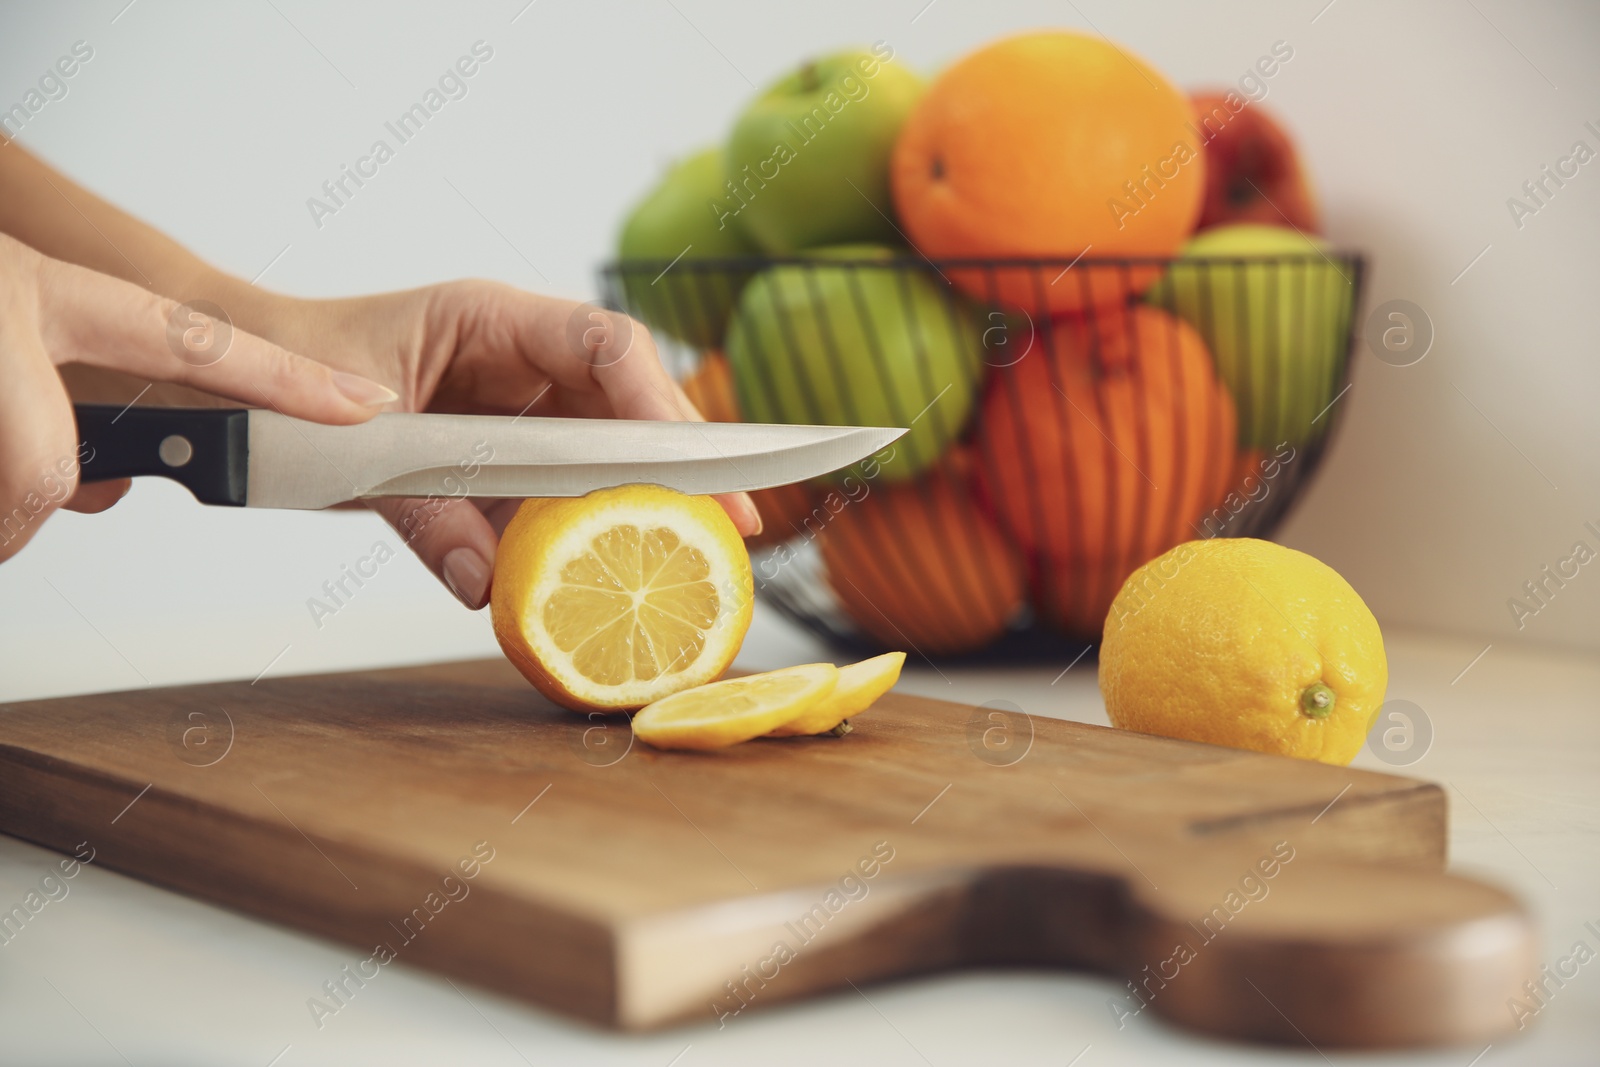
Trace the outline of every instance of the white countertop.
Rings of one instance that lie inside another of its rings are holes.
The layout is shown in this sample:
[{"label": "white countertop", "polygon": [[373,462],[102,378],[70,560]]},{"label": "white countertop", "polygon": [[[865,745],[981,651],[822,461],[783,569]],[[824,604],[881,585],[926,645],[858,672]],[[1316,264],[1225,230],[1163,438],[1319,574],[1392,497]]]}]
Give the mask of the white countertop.
[{"label": "white countertop", "polygon": [[[350,950],[90,866],[0,952],[0,1064],[229,1064],[288,1067],[313,1064],[570,1063],[690,1067],[715,1064],[968,1064],[1132,1065],[1342,1062],[1346,1057],[1310,1049],[1265,1049],[1199,1040],[1145,1016],[1119,1030],[1106,1004],[1114,989],[1107,980],[1065,973],[998,971],[951,974],[870,987],[741,1017],[720,1031],[708,1023],[638,1038],[601,1032],[550,1013],[398,963],[318,1030],[305,1004],[327,975],[352,959]],[[1481,642],[1390,632],[1391,696],[1422,707],[1436,733],[1430,751],[1404,772],[1446,784],[1450,795],[1452,867],[1510,887],[1527,899],[1542,925],[1545,961],[1567,956],[1579,940],[1600,952],[1600,940],[1584,926],[1600,916],[1600,663],[1593,658],[1495,645],[1476,662]],[[1492,1046],[1359,1059],[1361,1063],[1465,1066],[1600,1064],[1600,959],[1559,989],[1522,1037]],[[908,669],[903,688],[969,703],[1006,698],[1033,714],[1105,723],[1092,663],[1088,660],[1061,676],[1062,667]],[[782,665],[819,652],[763,608],[739,662],[756,668]],[[45,850],[0,836],[0,905],[17,903],[58,858]],[[107,681],[80,675],[69,687],[89,690],[122,683],[108,662]],[[1365,751],[1355,765],[1392,770]]]}]

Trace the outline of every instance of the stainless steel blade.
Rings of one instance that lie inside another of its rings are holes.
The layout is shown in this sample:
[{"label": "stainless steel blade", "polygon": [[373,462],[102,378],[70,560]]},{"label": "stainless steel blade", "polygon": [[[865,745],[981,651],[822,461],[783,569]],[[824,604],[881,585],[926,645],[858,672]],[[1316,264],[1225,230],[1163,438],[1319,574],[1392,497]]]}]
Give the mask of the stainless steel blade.
[{"label": "stainless steel blade", "polygon": [[582,495],[594,489],[628,483],[655,483],[694,495],[746,491],[794,482],[836,470],[878,452],[907,431],[898,428],[704,423],[422,414],[382,414],[358,426],[326,426],[256,409],[250,413],[247,506],[315,510],[345,501],[388,496],[446,496],[504,498]]}]

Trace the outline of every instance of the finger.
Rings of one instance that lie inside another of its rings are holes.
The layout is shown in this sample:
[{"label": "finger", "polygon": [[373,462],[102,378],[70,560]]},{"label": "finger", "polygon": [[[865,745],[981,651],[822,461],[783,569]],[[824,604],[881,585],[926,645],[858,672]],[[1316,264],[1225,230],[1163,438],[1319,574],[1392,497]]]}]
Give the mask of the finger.
[{"label": "finger", "polygon": [[74,493],[79,471],[77,436],[69,400],[63,384],[34,337],[27,336],[0,319],[0,390],[0,562],[13,557],[27,545],[54,511]]},{"label": "finger", "polygon": [[478,499],[473,502],[489,523],[497,539],[503,536],[506,528],[516,513],[523,501],[518,499]]},{"label": "finger", "polygon": [[[727,513],[742,537],[753,537],[763,532],[764,524],[758,508],[748,493],[740,492],[727,494],[718,494],[714,497]],[[668,376],[666,380],[666,393],[663,398],[673,411],[675,418],[681,421],[706,422],[704,414],[696,407],[678,383]]]},{"label": "finger", "polygon": [[593,378],[619,418],[700,421],[705,420],[662,365],[653,337],[644,325],[617,312],[607,312],[610,327],[588,330],[578,336],[578,343],[570,345],[574,358],[589,364]]},{"label": "finger", "polygon": [[719,494],[714,497],[729,516],[741,537],[751,537],[760,534],[764,528],[764,523],[758,508],[747,493],[740,492],[732,494]]},{"label": "finger", "polygon": [[434,496],[426,498],[380,498],[370,502],[371,507],[386,519],[430,570],[471,610],[479,610],[488,600],[498,539],[489,520],[467,499]]},{"label": "finger", "polygon": [[[592,342],[582,347],[593,369],[593,376],[618,418],[705,422],[705,417],[666,371],[649,331],[641,324],[612,311],[610,328],[590,330],[584,335]],[[715,495],[742,537],[756,536],[764,529],[760,513],[747,492]]]},{"label": "finger", "polygon": [[[475,283],[457,290],[471,305],[461,310],[462,317],[481,316],[485,323],[509,323],[509,330],[480,324],[471,331],[477,348],[468,350],[463,361],[474,369],[471,379],[481,388],[503,395],[506,390],[504,363],[508,348],[555,385],[578,396],[600,394],[604,405],[578,404],[586,413],[641,420],[706,421],[662,365],[654,340],[644,325],[623,314],[571,301],[538,296],[505,287],[486,287]],[[742,536],[753,536],[762,530],[761,516],[746,493],[717,496]],[[471,397],[477,403],[494,402],[493,395]]]},{"label": "finger", "polygon": [[82,513],[98,513],[108,509],[118,502],[131,488],[131,479],[117,479],[112,481],[80,483],[74,493],[62,506],[66,509]]},{"label": "finger", "polygon": [[40,265],[40,333],[52,362],[86,364],[154,380],[177,383],[251,405],[267,405],[287,415],[325,423],[348,424],[369,419],[380,406],[398,399],[396,392],[370,379],[331,368],[213,319],[129,283],[70,264],[43,258]]},{"label": "finger", "polygon": [[662,366],[653,340],[645,327],[624,314],[568,300],[544,297],[492,283],[460,283],[449,289],[450,325],[463,339],[450,382],[441,383],[440,393],[453,403],[492,408],[504,407],[507,395],[517,396],[530,371],[571,395],[604,398],[609,415],[619,418],[677,420],[693,409]]}]

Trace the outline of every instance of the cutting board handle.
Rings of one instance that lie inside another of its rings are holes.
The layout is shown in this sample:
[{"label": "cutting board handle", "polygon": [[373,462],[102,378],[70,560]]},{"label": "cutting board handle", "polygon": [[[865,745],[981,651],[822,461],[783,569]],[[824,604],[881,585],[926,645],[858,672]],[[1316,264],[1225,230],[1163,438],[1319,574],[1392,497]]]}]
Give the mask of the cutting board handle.
[{"label": "cutting board handle", "polygon": [[[1524,997],[1535,970],[1536,932],[1517,899],[1495,887],[1435,870],[1317,858],[1285,841],[1244,848],[1235,840],[1198,847],[1167,841],[1145,843],[1120,831],[1114,834],[1122,852],[1098,868],[1079,862],[885,869],[859,902],[848,903],[831,921],[819,908],[828,887],[749,898],[645,921],[624,935],[621,1024],[638,1029],[710,1013],[723,1024],[749,1004],[768,1003],[865,982],[957,968],[1030,966],[1094,971],[1111,976],[1106,1009],[1119,1030],[1148,1014],[1221,1038],[1333,1049],[1406,1047],[1491,1042],[1518,1028],[1507,1002]],[[791,945],[793,961],[756,950]],[[811,922],[840,925],[810,941]]]},{"label": "cutting board handle", "polygon": [[1384,1048],[1491,1041],[1517,1028],[1507,1001],[1526,997],[1524,983],[1535,976],[1537,940],[1532,922],[1517,899],[1498,888],[1440,871],[1315,856],[1285,840],[1244,848],[1232,840],[1200,848],[1140,844],[1120,832],[1115,839],[1131,860],[1097,872],[1076,866],[1005,865],[967,873],[965,887],[928,882],[921,903],[904,911],[960,909],[965,921],[943,923],[964,933],[936,965],[1033,965],[1095,970],[1116,978],[1106,1008],[1120,1029],[1147,1012],[1219,1037],[1333,1048]]},{"label": "cutting board handle", "polygon": [[74,404],[79,440],[80,480],[88,482],[153,475],[165,477],[186,486],[201,503],[242,507],[246,502],[248,447],[248,411],[240,409],[207,409]]},{"label": "cutting board handle", "polygon": [[1524,995],[1523,983],[1534,976],[1537,940],[1531,920],[1515,897],[1497,888],[1444,872],[1316,857],[1282,840],[1254,853],[1225,847],[1197,862],[1145,866],[1154,884],[1138,873],[1123,879],[1129,907],[1116,973],[1123,979],[1123,1010],[1137,1015],[1146,1008],[1185,1027],[1222,1036],[1326,1047],[1395,1047],[1492,1040],[1513,1028],[1507,1001]]}]

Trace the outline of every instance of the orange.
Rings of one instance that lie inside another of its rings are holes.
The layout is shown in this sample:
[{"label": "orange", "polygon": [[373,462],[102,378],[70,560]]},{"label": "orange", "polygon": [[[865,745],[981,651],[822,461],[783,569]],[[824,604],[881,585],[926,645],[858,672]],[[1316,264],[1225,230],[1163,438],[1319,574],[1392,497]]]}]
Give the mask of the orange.
[{"label": "orange", "polygon": [[979,457],[978,490],[1007,533],[1037,561],[1036,605],[1042,618],[1075,634],[1097,635],[1120,584],[1135,568],[1174,545],[1204,533],[1194,524],[1220,502],[1235,471],[1236,416],[1231,396],[1219,379],[1204,343],[1190,325],[1158,309],[1142,306],[1109,315],[1055,321],[1033,350],[1012,366],[997,371],[981,404],[975,447]]},{"label": "orange", "polygon": [[979,649],[1001,634],[1027,597],[1023,561],[994,523],[977,509],[968,486],[969,458],[956,451],[916,482],[891,485],[873,484],[867,496],[846,506],[820,533],[818,542],[830,585],[848,617],[868,636],[889,648],[910,646],[919,654],[949,654]]},{"label": "orange", "polygon": [[709,422],[742,422],[737,405],[730,366],[720,351],[707,351],[692,375],[682,382],[682,390]]},{"label": "orange", "polygon": [[[750,546],[759,548],[781,543],[803,531],[803,521],[813,516],[816,495],[807,483],[792,483],[755,491],[750,494],[763,519],[763,532],[746,539]],[[738,408],[731,367],[721,352],[707,352],[696,372],[682,383],[683,390],[698,410],[711,422],[743,422]]]},{"label": "orange", "polygon": [[1080,311],[1088,304],[1112,305],[1148,287],[1160,273],[1157,266],[1081,265],[1064,275],[1060,272],[1074,257],[1165,257],[1173,255],[1195,226],[1205,186],[1204,165],[1188,99],[1148,64],[1098,35],[1047,30],[1008,38],[979,49],[956,62],[933,82],[902,128],[892,156],[891,185],[897,214],[916,249],[928,257],[1048,257],[1062,260],[1055,268],[1007,267],[947,271],[951,279],[981,300],[1012,304],[1028,311]]},{"label": "orange", "polygon": [[1247,523],[1261,521],[1258,517],[1269,497],[1282,490],[1261,476],[1267,467],[1266,453],[1261,449],[1240,447],[1226,484],[1228,490],[1216,506],[1198,519],[1193,527],[1194,536],[1205,539],[1227,536],[1241,536]]}]

